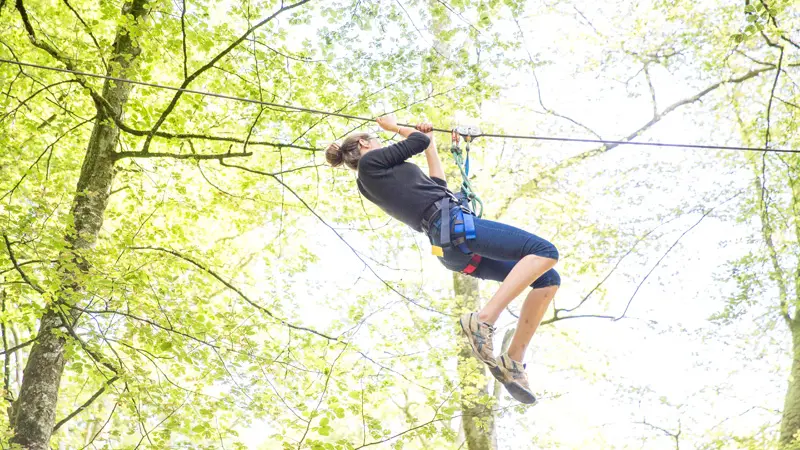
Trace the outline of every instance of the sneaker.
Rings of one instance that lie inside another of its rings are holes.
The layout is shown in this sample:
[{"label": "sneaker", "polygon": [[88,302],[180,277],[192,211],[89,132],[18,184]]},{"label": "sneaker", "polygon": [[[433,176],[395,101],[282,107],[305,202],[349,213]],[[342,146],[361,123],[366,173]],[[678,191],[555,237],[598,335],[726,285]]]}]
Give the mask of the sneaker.
[{"label": "sneaker", "polygon": [[468,339],[474,354],[478,359],[487,364],[490,368],[496,366],[496,361],[493,354],[493,335],[495,328],[487,323],[478,321],[478,314],[473,312],[461,315],[460,320],[461,328]]},{"label": "sneaker", "polygon": [[510,358],[506,352],[496,359],[496,364],[490,370],[496,379],[501,382],[512,397],[518,401],[525,404],[536,404],[536,399],[529,386],[526,371],[525,373],[526,364],[515,361]]}]

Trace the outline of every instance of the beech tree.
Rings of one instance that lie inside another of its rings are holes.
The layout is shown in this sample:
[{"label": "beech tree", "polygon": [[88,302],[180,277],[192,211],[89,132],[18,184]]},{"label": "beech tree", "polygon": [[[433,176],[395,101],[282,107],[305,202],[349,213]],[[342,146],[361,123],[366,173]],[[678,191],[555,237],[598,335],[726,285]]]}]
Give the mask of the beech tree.
[{"label": "beech tree", "polygon": [[[512,425],[533,410],[511,403],[458,339],[457,314],[476,309],[496,285],[430,270],[427,242],[359,197],[351,171],[327,168],[320,153],[329,142],[373,125],[364,119],[395,111],[403,120],[428,119],[441,128],[453,127],[456,115],[474,116],[483,128],[498,133],[636,141],[648,140],[676,122],[708,132],[707,144],[796,149],[798,16],[788,0],[739,4],[591,2],[385,0],[199,2],[130,0],[124,3],[0,1],[0,317],[3,364],[2,444],[31,448],[246,448],[257,429],[266,448],[492,448],[540,431],[536,445],[545,446],[571,437]],[[667,417],[632,416],[628,442],[607,442],[602,429],[582,431],[592,443],[624,446],[656,438],[675,446],[795,446],[800,421],[798,296],[797,164],[795,154],[722,151],[673,160],[652,151],[645,161],[624,155],[626,145],[548,144],[531,140],[479,138],[474,182],[486,204],[486,218],[517,223],[555,241],[563,253],[558,269],[568,282],[533,341],[560,339],[577,350],[588,343],[570,343],[569,323],[604,320],[622,328],[643,299],[641,293],[682,250],[680,245],[711,220],[727,220],[750,233],[746,250],[721,271],[738,285],[712,322],[721,328],[748,323],[776,349],[791,338],[789,383],[783,410],[764,413],[781,421],[779,431],[764,418],[763,433],[726,439],[699,418],[716,387],[708,387],[691,399],[669,399],[646,386],[589,370],[594,354],[542,363],[619,391],[619,405],[659,404]],[[636,101],[636,120],[615,120],[581,112],[553,82],[557,68],[576,84],[592,77],[610,86],[597,97]],[[716,174],[724,168],[739,182],[675,190],[672,200],[647,210],[648,191],[667,192],[680,176],[704,170]],[[436,135],[452,188],[461,182],[447,155],[447,135]],[[542,20],[571,24],[554,31],[541,26]],[[724,424],[733,412],[715,411],[716,424]],[[534,101],[513,104],[522,89]],[[598,214],[594,201],[615,206]],[[546,401],[562,395],[544,388]]]}]

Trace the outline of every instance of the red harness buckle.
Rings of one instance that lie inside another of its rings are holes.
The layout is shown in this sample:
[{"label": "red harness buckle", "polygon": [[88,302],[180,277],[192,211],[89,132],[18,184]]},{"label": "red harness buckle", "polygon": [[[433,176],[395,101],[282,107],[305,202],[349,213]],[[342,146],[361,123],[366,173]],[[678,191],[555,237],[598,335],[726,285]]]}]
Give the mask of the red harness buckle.
[{"label": "red harness buckle", "polygon": [[482,258],[479,254],[474,254],[472,258],[468,264],[462,271],[462,273],[466,274],[470,274],[474,272],[477,268]]}]

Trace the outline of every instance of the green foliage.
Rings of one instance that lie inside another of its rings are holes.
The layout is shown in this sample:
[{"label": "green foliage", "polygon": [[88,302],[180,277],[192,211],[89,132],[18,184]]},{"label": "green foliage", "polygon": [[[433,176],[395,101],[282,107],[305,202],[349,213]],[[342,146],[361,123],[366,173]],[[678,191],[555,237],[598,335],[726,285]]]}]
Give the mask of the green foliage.
[{"label": "green foliage", "polygon": [[[451,317],[460,301],[420,263],[427,245],[358,196],[352,172],[325,168],[321,151],[332,141],[371,124],[186,93],[165,118],[149,149],[150,153],[218,155],[250,151],[251,157],[204,160],[141,157],[116,160],[112,190],[95,247],[82,253],[87,271],[72,256],[65,237],[75,230],[74,205],[76,190],[98,111],[88,89],[103,94],[103,80],[88,78],[85,87],[66,74],[0,64],[0,226],[28,278],[45,292],[38,294],[13,266],[6,248],[0,244],[0,284],[5,304],[0,320],[9,330],[9,347],[32,339],[47,307],[80,314],[74,328],[80,343],[63,328],[57,332],[68,342],[56,420],[64,419],[103,387],[103,394],[53,434],[52,447],[80,448],[91,441],[99,448],[245,448],[256,440],[271,448],[346,449],[380,441],[394,448],[458,448],[458,416],[463,404],[498,407],[498,399],[470,386],[486,382],[477,366],[457,365],[456,330]],[[191,89],[363,116],[398,110],[401,120],[428,119],[447,129],[457,113],[479,116],[488,103],[525,84],[534,70],[568,67],[571,75],[625,82],[626,96],[649,98],[641,67],[685,76],[694,93],[714,82],[777,62],[773,43],[797,27],[788,1],[742,5],[689,2],[613,3],[596,6],[604,23],[589,23],[566,4],[549,5],[511,0],[477,0],[378,2],[340,0],[305,4],[260,27],[186,86]],[[612,170],[591,165],[604,151],[574,160],[527,143],[481,140],[475,182],[491,216],[536,227],[537,234],[556,237],[563,256],[559,269],[587,292],[622,262],[619,283],[635,281],[669,248],[685,219],[714,206],[743,185],[691,189],[687,197],[656,203],[651,192],[670,193],[684,161],[645,161],[621,158]],[[269,0],[221,3],[152,1],[148,19],[138,24],[115,3],[69,2],[24,1],[36,33],[80,71],[119,74],[122,67],[112,58],[117,30],[124,30],[142,49],[126,77],[176,87],[284,3]],[[745,193],[727,213],[751,231],[748,250],[728,265],[735,290],[712,319],[727,326],[766,313],[765,330],[774,330],[783,312],[796,312],[798,158],[755,155],[691,160],[709,173],[723,166],[747,173]],[[774,78],[767,76],[722,87],[702,100],[715,130],[738,129],[749,146],[764,141],[764,109]],[[17,11],[9,1],[1,10],[0,56],[50,66],[65,65],[31,43]],[[132,130],[150,130],[175,97],[174,91],[134,86],[120,118]],[[796,89],[782,76],[770,118],[771,146],[797,147]],[[570,19],[575,26],[547,39],[584,43],[597,51],[548,54],[549,41],[516,25],[538,17]],[[760,435],[705,437],[696,428],[692,438],[712,448],[761,448],[774,443],[774,430],[765,426]],[[525,130],[583,133],[587,130],[556,115],[557,106],[537,116],[523,106]],[[606,363],[585,358],[557,360],[552,367],[596,383],[610,382]],[[588,305],[598,314],[618,308],[621,288],[599,284]],[[9,392],[16,396],[29,345],[10,358]],[[141,151],[146,136],[122,131],[116,151]],[[630,397],[685,412],[652,391],[635,391]],[[613,123],[603,135],[625,135],[651,118],[646,115],[634,125]],[[778,265],[763,246],[762,210],[767,221]],[[572,352],[586,344],[573,342],[571,330],[551,332]],[[503,132],[516,126],[485,116],[484,124]],[[6,415],[0,421],[4,443],[11,435]],[[382,279],[416,303],[408,302],[386,288]],[[382,280],[365,271],[349,278],[367,263]],[[287,325],[312,329],[333,339]],[[528,411],[517,406],[514,418]]]},{"label": "green foliage", "polygon": [[[456,381],[431,370],[453,358],[455,350],[434,351],[426,361],[403,357],[402,372],[390,373],[373,356],[377,351],[401,354],[430,350],[420,339],[452,338],[452,324],[438,319],[421,328],[388,316],[376,317],[375,286],[351,291],[356,301],[341,303],[343,292],[330,292],[308,274],[319,262],[318,223],[303,202],[333,226],[369,227],[349,174],[321,169],[320,148],[354,128],[347,121],[184,93],[158,130],[193,138],[154,138],[151,153],[200,154],[253,151],[251,159],[227,161],[263,172],[286,172],[271,178],[206,161],[153,158],[119,159],[101,233],[93,249],[82,253],[90,270],[82,273],[68,256],[64,237],[75,223],[70,206],[77,195],[75,188],[92,131],[96,106],[88,92],[66,74],[0,65],[4,91],[0,157],[2,229],[28,276],[47,293],[39,296],[11,270],[7,251],[0,252],[6,307],[1,318],[23,342],[34,336],[38,318],[63,292],[65,272],[80,289],[68,303],[84,310],[75,327],[83,346],[61,331],[68,344],[57,418],[63,418],[104,385],[115,370],[120,379],[53,436],[52,446],[78,447],[91,440],[97,447],[132,448],[143,442],[155,448],[189,446],[193,448],[244,447],[240,431],[260,423],[276,442],[294,443],[303,436],[310,448],[352,448],[354,442],[387,439],[401,426],[414,427],[417,419],[455,413],[451,396]],[[297,7],[253,32],[208,70],[201,69],[248,29],[278,9],[281,3],[269,0],[234,4],[151,1],[149,18],[141,24],[120,13],[118,4],[70,2],[74,12],[64,4],[24,3],[36,31],[83,72],[119,74],[120,66],[113,59],[115,33],[122,28],[141,49],[126,77],[176,87],[196,71],[203,70],[188,88],[367,116],[393,109],[407,110],[409,117],[447,118],[456,107],[470,109],[497,91],[479,78],[485,73],[474,60],[475,51],[492,48],[492,39],[478,42],[463,23],[443,23],[441,9],[430,10],[440,21],[436,39],[460,50],[445,58],[424,45],[398,5],[384,8],[370,2],[341,2]],[[127,128],[149,130],[174,98],[173,91],[135,86],[121,116]],[[3,8],[2,56],[55,67],[62,63],[29,43],[20,16],[11,8]],[[430,391],[408,403],[415,413],[400,422],[388,406],[393,395],[409,390],[405,379]],[[393,442],[398,448],[418,437],[451,443],[456,437],[438,420]],[[328,308],[332,315],[313,329],[343,339],[340,343],[285,326],[280,320],[302,326],[315,308]],[[116,151],[138,151],[145,137],[123,131]],[[378,324],[395,324],[397,335],[382,336]],[[398,232],[392,227],[374,232],[380,242]],[[102,80],[88,78],[86,86],[102,94]],[[21,380],[15,374],[10,381],[15,392]],[[433,18],[420,9],[420,24]],[[28,346],[15,363],[23,365]],[[415,12],[423,1],[405,6]],[[459,82],[469,72],[469,83]]]}]

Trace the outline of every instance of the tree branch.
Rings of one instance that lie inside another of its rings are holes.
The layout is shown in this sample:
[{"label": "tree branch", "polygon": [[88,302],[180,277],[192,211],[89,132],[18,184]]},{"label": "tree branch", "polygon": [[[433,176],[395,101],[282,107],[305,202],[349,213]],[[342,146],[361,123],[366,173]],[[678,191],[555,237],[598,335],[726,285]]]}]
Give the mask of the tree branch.
[{"label": "tree branch", "polygon": [[798,49],[800,49],[800,45],[797,43],[785,37],[785,35],[781,35],[780,38],[791,45]]},{"label": "tree branch", "polygon": [[443,0],[435,0],[443,6],[449,11],[455,15],[464,23],[474,30],[478,35],[482,35],[481,31],[462,15],[462,14],[455,10]]},{"label": "tree branch", "polygon": [[20,102],[15,108],[0,116],[0,122],[1,122],[25,105],[32,99],[42,92],[47,90],[58,85],[68,83],[79,83],[79,80],[69,79],[56,82],[41,88]]},{"label": "tree branch", "polygon": [[784,51],[784,47],[780,47],[780,53],[779,60],[777,66],[777,71],[775,76],[768,103],[767,110],[765,138],[765,144],[764,148],[769,150],[771,122],[771,109],[775,96],[775,92],[780,74],[781,74]]},{"label": "tree branch", "polygon": [[554,323],[560,321],[569,319],[584,318],[595,318],[615,320],[616,318],[615,316],[603,315],[598,315],[587,314],[583,315],[574,315],[559,317],[555,315],[553,318],[542,321],[539,325],[545,325]]},{"label": "tree branch", "polygon": [[395,439],[401,436],[420,429],[438,422],[447,421],[451,421],[456,418],[463,417],[482,417],[492,415],[499,412],[503,412],[511,408],[512,406],[494,409],[487,409],[478,414],[458,414],[450,416],[439,417],[438,410],[435,412],[434,416],[431,420],[390,436],[386,438],[376,441],[364,444],[357,447],[353,450],[359,450],[363,448],[385,443]]},{"label": "tree branch", "polygon": [[98,53],[103,63],[104,69],[108,72],[108,66],[103,55],[103,51],[99,43],[95,37],[87,23],[85,22],[79,14],[70,4],[68,0],[62,0],[66,6],[70,9],[83,26],[86,31],[89,35],[94,43],[98,51]]},{"label": "tree branch", "polygon": [[61,319],[63,326],[67,329],[68,333],[95,362],[105,367],[116,375],[120,374],[119,369],[107,361],[104,360],[102,356],[91,349],[88,346],[76,333],[73,328],[68,317],[59,306],[65,306],[69,308],[71,306],[64,304],[60,305],[55,305],[56,311]]},{"label": "tree branch", "polygon": [[440,56],[450,62],[450,58],[439,51],[436,45],[434,45],[426,38],[422,32],[417,26],[413,19],[403,5],[400,0],[395,0],[396,3],[400,8],[406,16],[413,27],[417,32],[420,38],[424,41],[426,45],[429,45],[432,50]]},{"label": "tree branch", "polygon": [[652,103],[653,109],[653,117],[658,117],[658,109],[655,89],[652,82],[648,67],[648,63],[645,63],[644,68],[645,77],[648,84],[649,89],[651,96]]},{"label": "tree branch", "polygon": [[73,305],[69,305],[68,307],[87,314],[107,314],[118,315],[142,322],[167,332],[176,334],[199,343],[213,348],[218,346],[202,339],[176,329],[171,326],[165,326],[150,319],[137,316],[133,314],[122,311],[114,310],[94,310],[86,309]]},{"label": "tree branch", "polygon": [[115,376],[106,381],[104,385],[97,391],[85,402],[72,412],[63,419],[56,423],[53,428],[52,433],[54,433],[63,425],[71,419],[80,413],[88,407],[98,398],[105,392],[106,388],[112,384],[119,379],[119,376]]},{"label": "tree branch", "polygon": [[348,341],[331,364],[331,365],[328,371],[323,389],[317,404],[312,412],[311,412],[307,421],[307,426],[304,433],[299,442],[297,449],[300,450],[303,442],[309,431],[312,422],[323,401],[328,389],[329,383],[334,371],[336,364],[347,349],[350,343]]},{"label": "tree branch", "polygon": [[547,113],[566,120],[585,130],[600,140],[603,138],[596,132],[594,130],[572,118],[561,114],[556,111],[549,108],[544,105],[542,96],[540,83],[535,69],[536,65],[525,41],[525,37],[521,26],[516,16],[513,16],[514,20],[516,24],[528,57],[528,60],[531,67],[531,71],[536,85],[538,101],[543,110]]},{"label": "tree branch", "polygon": [[169,158],[183,160],[221,160],[227,158],[231,158],[248,157],[253,155],[253,152],[213,154],[185,154],[163,153],[156,153],[136,151],[129,151],[125,152],[115,152],[113,158],[115,161],[125,158]]},{"label": "tree branch", "polygon": [[764,61],[759,60],[749,55],[742,51],[737,49],[735,52],[743,56],[753,62],[757,64],[763,65],[765,66],[774,67],[774,64]]},{"label": "tree branch", "polygon": [[[3,354],[4,356],[3,378],[4,398],[11,404],[13,404],[14,400],[10,390],[10,362],[7,337],[6,332],[5,317],[0,322],[0,333],[2,334]],[[0,307],[3,314],[5,315],[6,307],[6,292],[3,288],[0,292]]]},{"label": "tree branch", "polygon": [[8,253],[13,265],[24,281],[40,294],[44,294],[45,291],[35,283],[31,281],[21,268],[18,263],[11,247],[11,243],[4,231],[2,234]]},{"label": "tree branch", "polygon": [[788,106],[790,106],[797,109],[800,109],[800,105],[787,101],[779,97],[775,97],[775,98],[783,103]]},{"label": "tree branch", "polygon": [[[310,0],[301,0],[297,2],[283,7],[249,29],[240,37],[213,58],[207,63],[198,69],[183,81],[180,88],[184,89],[203,73],[210,68],[229,53],[252,33],[282,13],[307,3]],[[151,142],[154,135],[175,107],[183,94],[183,90],[178,90],[167,107],[162,113],[154,126],[149,132],[142,148],[142,152],[147,153]]]},{"label": "tree branch", "polygon": [[765,10],[772,22],[776,29],[778,29],[780,35],[780,39],[781,39],[790,44],[796,48],[800,49],[800,45],[797,43],[786,37],[784,33],[780,29],[777,19],[770,11],[769,6],[766,1],[760,0],[760,2],[764,7]]},{"label": "tree branch", "polygon": [[599,289],[617,269],[623,260],[633,252],[639,243],[643,241],[659,228],[678,219],[680,216],[675,216],[670,219],[661,223],[657,226],[653,228],[639,238],[622,257],[619,258],[614,266],[600,282],[593,288],[589,292],[574,308],[554,309],[554,321],[559,319],[558,314],[561,312],[572,312],[581,307],[597,289]]},{"label": "tree branch", "polygon": [[770,221],[768,209],[768,198],[766,186],[766,151],[762,155],[762,162],[761,179],[756,178],[756,187],[761,192],[760,203],[762,227],[762,235],[768,250],[770,260],[772,264],[778,289],[780,313],[790,327],[792,323],[792,319],[788,311],[788,293],[783,274],[783,270],[780,264],[775,246],[772,237],[773,232]]},{"label": "tree branch", "polygon": [[[56,260],[47,261],[45,260],[29,260],[24,262],[18,263],[18,266],[21,267],[27,265],[38,263],[49,262],[56,262]],[[12,266],[12,267],[6,269],[0,270],[0,275],[1,275],[8,272],[16,270],[16,266]]]},{"label": "tree branch", "polygon": [[220,161],[220,164],[226,167],[230,167],[256,174],[271,177],[275,180],[291,193],[296,198],[319,220],[335,234],[356,256],[370,271],[375,276],[389,289],[398,295],[406,301],[428,311],[449,317],[456,317],[455,315],[443,312],[422,304],[410,298],[399,291],[380,276],[361,256],[357,250],[349,243],[329,224],[301,197],[290,187],[285,183],[279,177],[269,173],[241,166],[230,164]]},{"label": "tree branch", "polygon": [[34,338],[29,340],[12,347],[7,349],[1,354],[0,355],[4,355],[11,354],[17,351],[34,343],[37,339],[38,338]]},{"label": "tree branch", "polygon": [[22,0],[16,0],[15,6],[19,13],[23,22],[24,27],[27,32],[29,39],[33,45],[45,51],[57,60],[61,62],[69,69],[74,71],[74,66],[72,63],[71,59],[63,55],[55,48],[46,42],[40,41],[37,39],[36,34],[32,26],[26,9]]},{"label": "tree branch", "polygon": [[87,444],[83,446],[80,450],[84,450],[93,444],[93,443],[108,424],[111,420],[114,414],[119,403],[115,402],[110,414],[108,418],[100,428],[93,436]]},{"label": "tree branch", "polygon": [[[694,95],[678,101],[670,105],[638,129],[619,140],[624,141],[631,141],[646,131],[670,113],[679,108],[696,102],[725,84],[733,83],[738,84],[753,78],[763,73],[775,70],[775,66],[751,70],[743,75],[716,82],[703,89]],[[609,144],[574,156],[563,161],[541,176],[522,185],[514,195],[510,196],[500,208],[498,213],[499,217],[507,210],[513,200],[522,197],[525,192],[544,180],[553,180],[559,172],[575,164],[607,152],[617,147],[620,144]],[[800,63],[794,63],[789,66],[798,66]]]},{"label": "tree branch", "polygon": [[46,146],[45,148],[33,163],[31,164],[23,175],[12,188],[0,197],[1,200],[14,193],[30,172],[50,150],[50,153],[56,144],[70,133],[95,119],[96,116],[83,121],[71,128],[61,135],[55,140]]},{"label": "tree branch", "polygon": [[277,317],[270,311],[252,300],[239,289],[224,279],[214,271],[193,259],[178,252],[160,247],[142,247],[134,246],[128,248],[134,250],[157,251],[172,255],[185,261],[191,264],[212,276],[228,288],[232,290],[253,307],[263,312],[283,325],[287,327],[295,330],[308,332],[324,338],[331,341],[340,342],[339,339],[329,336],[325,334],[309,328],[293,325]]},{"label": "tree branch", "polygon": [[622,314],[618,317],[614,319],[616,321],[622,319],[627,312],[633,300],[641,287],[647,279],[666,257],[685,235],[692,231],[697,226],[713,211],[718,207],[726,203],[741,194],[741,192],[724,201],[724,202],[719,205],[711,208],[707,211],[689,228],[682,233],[673,243],[642,279],[629,300]]},{"label": "tree branch", "polygon": [[395,374],[399,376],[405,380],[405,381],[423,389],[431,392],[435,392],[435,390],[429,387],[419,383],[409,378],[404,374],[395,370],[376,361],[360,350],[356,350],[356,353],[360,354],[363,358],[369,361],[382,369]]},{"label": "tree branch", "polygon": [[680,418],[679,420],[678,433],[673,433],[663,428],[649,423],[646,419],[639,422],[634,422],[636,423],[645,425],[662,432],[666,435],[674,439],[675,440],[676,450],[680,448],[679,440],[681,433]]},{"label": "tree branch", "polygon": [[[765,68],[757,69],[752,70],[741,76],[728,79],[717,82],[700,91],[696,94],[690,97],[677,101],[666,108],[637,130],[619,140],[626,141],[631,141],[650,128],[668,114],[682,106],[688,105],[697,102],[707,95],[725,84],[734,83],[738,84],[755,77],[765,72],[775,70],[774,66]],[[609,144],[574,157],[566,161],[569,162],[574,160],[578,161],[607,152],[618,146],[620,144]]]},{"label": "tree branch", "polygon": [[[257,39],[254,35],[251,39],[255,43],[260,45],[264,47],[270,51],[284,58],[294,60],[299,62],[308,63],[327,63],[327,60],[321,59],[316,60],[311,58],[295,56],[278,50]],[[334,58],[335,60],[340,58]]]},{"label": "tree branch", "polygon": [[[292,148],[314,152],[320,152],[320,149],[310,147],[291,144],[278,143],[266,141],[247,141],[244,139],[232,137],[207,135],[196,133],[173,133],[161,131],[156,131],[152,136],[170,139],[194,139],[241,144],[247,143],[250,146],[268,146],[278,148]],[[118,128],[122,131],[135,136],[146,136],[151,132],[132,128],[126,124],[114,114],[110,114]],[[143,152],[130,152],[138,154]]]},{"label": "tree branch", "polygon": [[182,6],[180,19],[181,19],[182,46],[183,58],[184,79],[188,78],[187,52],[186,41],[185,21],[186,7],[186,1],[182,0]]}]

